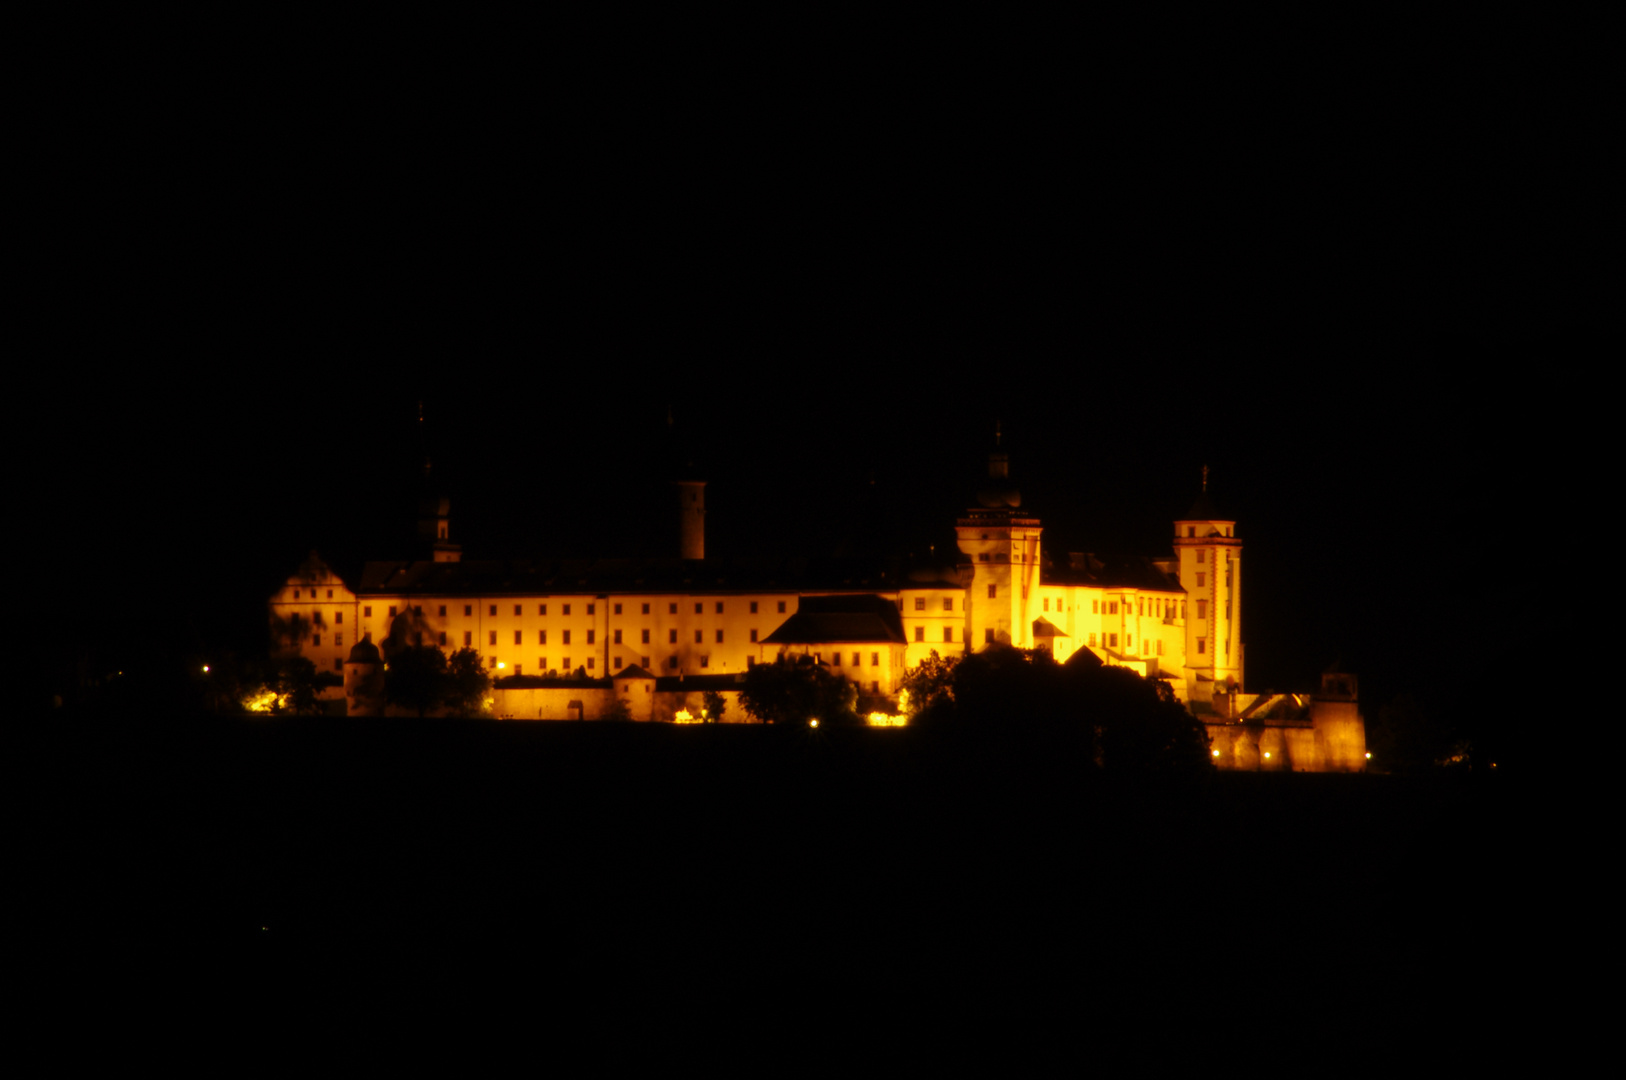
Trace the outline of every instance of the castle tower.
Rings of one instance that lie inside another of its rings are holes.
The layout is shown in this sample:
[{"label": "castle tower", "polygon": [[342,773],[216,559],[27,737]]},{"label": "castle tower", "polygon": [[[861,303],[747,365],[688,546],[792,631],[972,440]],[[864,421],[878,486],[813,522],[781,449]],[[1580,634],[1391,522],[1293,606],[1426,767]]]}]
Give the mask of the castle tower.
[{"label": "castle tower", "polygon": [[459,562],[461,556],[460,545],[452,541],[449,534],[449,499],[437,492],[438,482],[432,473],[432,464],[428,454],[423,405],[419,402],[419,450],[423,460],[422,496],[419,501],[418,524],[417,529],[419,540],[426,545],[433,562]]},{"label": "castle tower", "polygon": [[1175,522],[1174,546],[1180,583],[1185,590],[1185,663],[1191,696],[1198,700],[1212,700],[1213,692],[1242,691],[1244,671],[1241,616],[1242,546],[1235,534],[1235,521],[1223,518],[1206,491],[1207,471],[1204,467],[1203,490],[1187,515]]},{"label": "castle tower", "polygon": [[704,560],[704,494],[705,482],[697,480],[674,480],[673,484],[679,495],[679,557],[686,560]]},{"label": "castle tower", "polygon": [[1033,648],[1033,609],[1037,604],[1042,526],[1038,519],[1020,514],[1020,493],[1009,478],[1009,455],[999,444],[1000,436],[996,427],[996,446],[989,456],[988,479],[977,494],[978,504],[957,521],[958,546],[963,556],[962,566],[970,565],[972,582],[966,602],[966,648],[974,651],[996,642],[1023,648]]},{"label": "castle tower", "polygon": [[348,717],[381,715],[383,711],[384,689],[383,661],[378,649],[371,641],[369,633],[352,648],[344,665],[344,687]]}]

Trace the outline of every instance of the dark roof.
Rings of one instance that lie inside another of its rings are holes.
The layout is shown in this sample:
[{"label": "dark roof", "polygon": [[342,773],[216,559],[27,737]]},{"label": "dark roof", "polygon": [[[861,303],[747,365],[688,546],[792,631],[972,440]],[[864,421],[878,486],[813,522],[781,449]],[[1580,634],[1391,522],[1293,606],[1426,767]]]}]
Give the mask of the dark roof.
[{"label": "dark roof", "polygon": [[638,665],[633,664],[625,667],[614,675],[613,679],[619,680],[626,679],[656,679],[655,675]]},{"label": "dark roof", "polygon": [[370,636],[358,642],[351,649],[348,656],[348,661],[352,663],[381,663],[381,658],[378,648],[371,642]]},{"label": "dark roof", "polygon": [[830,596],[802,596],[797,604],[800,609],[764,640],[763,644],[797,644],[907,642],[900,615],[895,604],[879,596],[858,594]]},{"label": "dark roof", "polygon": [[1033,621],[1033,637],[1071,637],[1057,627],[1046,618],[1041,617]]},{"label": "dark roof", "polygon": [[1087,555],[1079,566],[1060,566],[1043,568],[1040,581],[1046,585],[1106,588],[1131,588],[1147,591],[1185,593],[1176,576],[1159,570],[1151,559],[1143,557],[1104,559]]},{"label": "dark roof", "polygon": [[612,687],[610,679],[580,678],[565,676],[511,675],[492,679],[493,688],[505,690],[551,688],[605,689]]},{"label": "dark roof", "polygon": [[605,593],[730,593],[767,592],[790,593],[851,590],[893,591],[904,585],[900,563],[853,559],[812,560],[792,558],[759,558],[690,560],[664,559],[534,559],[443,562],[368,562],[364,568],[358,593],[461,595],[470,596]]},{"label": "dark roof", "polygon": [[1209,494],[1205,491],[1200,494],[1188,513],[1181,521],[1227,521],[1231,520],[1221,516]]}]

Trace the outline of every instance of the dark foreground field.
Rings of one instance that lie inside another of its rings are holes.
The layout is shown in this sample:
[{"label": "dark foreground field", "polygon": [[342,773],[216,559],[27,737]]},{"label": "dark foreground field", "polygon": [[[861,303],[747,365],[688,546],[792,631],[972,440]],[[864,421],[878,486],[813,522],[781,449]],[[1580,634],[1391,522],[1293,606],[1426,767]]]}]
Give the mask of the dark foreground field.
[{"label": "dark foreground field", "polygon": [[1297,973],[1341,971],[1364,983],[1377,971],[1468,970],[1508,912],[1507,847],[1521,844],[1503,788],[1480,777],[1422,781],[1378,776],[1219,775],[1157,779],[1089,776],[1059,755],[935,740],[918,731],[783,731],[770,728],[303,720],[164,725],[58,723],[23,741],[14,760],[26,775],[24,831],[39,855],[23,881],[30,936],[47,941],[216,943],[251,957],[330,944],[516,949],[557,969],[625,973],[628,978],[716,979],[739,988],[804,969],[879,1001],[907,986],[1000,971],[997,994],[1116,972],[1147,994],[1288,993]]}]

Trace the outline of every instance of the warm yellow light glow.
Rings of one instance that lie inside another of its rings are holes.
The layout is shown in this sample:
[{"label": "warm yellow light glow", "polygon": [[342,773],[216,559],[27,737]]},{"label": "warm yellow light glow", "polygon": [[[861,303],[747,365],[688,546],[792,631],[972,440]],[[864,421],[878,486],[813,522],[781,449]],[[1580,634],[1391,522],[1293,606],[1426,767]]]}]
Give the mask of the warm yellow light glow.
[{"label": "warm yellow light glow", "polygon": [[816,718],[810,718],[810,728],[817,728],[819,725],[819,720]]},{"label": "warm yellow light glow", "polygon": [[1216,758],[1220,756],[1220,751],[1216,750],[1212,750],[1212,756]]},{"label": "warm yellow light glow", "polygon": [[1370,760],[1372,756],[1370,752],[1366,752],[1365,757],[1367,758],[1366,759]]},{"label": "warm yellow light glow", "polygon": [[208,665],[204,665],[201,670],[205,673],[208,673],[210,669]]},{"label": "warm yellow light glow", "polygon": [[246,711],[258,713],[269,713],[275,708],[286,707],[288,695],[280,694],[268,689],[258,694],[245,698],[242,703]]},{"label": "warm yellow light glow", "polygon": [[676,712],[673,717],[673,722],[679,724],[698,724],[703,722],[702,719],[694,716],[686,709],[681,709]]},{"label": "warm yellow light glow", "polygon": [[505,662],[499,662],[496,667],[500,670],[505,669],[506,665]]},{"label": "warm yellow light glow", "polygon": [[902,727],[907,725],[907,715],[891,715],[878,711],[869,713],[866,721],[867,725],[873,727]]},{"label": "warm yellow light glow", "polygon": [[1265,759],[1269,759],[1271,757],[1271,753],[1267,751],[1263,755]]}]

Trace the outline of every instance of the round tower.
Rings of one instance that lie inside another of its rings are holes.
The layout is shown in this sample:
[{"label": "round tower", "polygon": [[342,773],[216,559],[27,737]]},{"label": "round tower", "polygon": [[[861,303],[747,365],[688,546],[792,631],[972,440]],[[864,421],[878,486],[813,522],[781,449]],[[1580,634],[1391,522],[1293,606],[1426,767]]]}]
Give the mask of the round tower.
[{"label": "round tower", "polygon": [[384,697],[384,665],[379,651],[368,634],[352,648],[344,665],[345,681],[345,695],[348,717],[381,715]]}]

